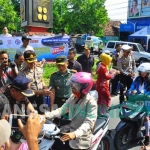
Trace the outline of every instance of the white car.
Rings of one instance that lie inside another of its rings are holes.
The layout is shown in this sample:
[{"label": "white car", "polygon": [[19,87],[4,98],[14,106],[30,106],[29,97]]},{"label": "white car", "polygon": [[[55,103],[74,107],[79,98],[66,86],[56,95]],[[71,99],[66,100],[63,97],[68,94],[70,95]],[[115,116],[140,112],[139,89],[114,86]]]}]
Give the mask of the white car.
[{"label": "white car", "polygon": [[98,48],[99,44],[99,43],[103,42],[102,41],[100,37],[92,36],[87,36],[87,37],[85,41],[85,45],[88,45],[90,47],[92,43],[94,44],[93,48],[93,52],[96,53],[100,52],[99,51],[99,46]]},{"label": "white car", "polygon": [[105,50],[109,50],[111,54],[111,56],[116,49],[115,48],[115,47],[117,44],[126,45],[126,44],[130,46],[133,46],[133,57],[134,57],[137,64],[142,64],[144,62],[150,62],[150,53],[145,52],[145,51],[141,44],[137,43],[128,42],[118,41],[108,41],[105,47],[104,47],[102,52]]}]

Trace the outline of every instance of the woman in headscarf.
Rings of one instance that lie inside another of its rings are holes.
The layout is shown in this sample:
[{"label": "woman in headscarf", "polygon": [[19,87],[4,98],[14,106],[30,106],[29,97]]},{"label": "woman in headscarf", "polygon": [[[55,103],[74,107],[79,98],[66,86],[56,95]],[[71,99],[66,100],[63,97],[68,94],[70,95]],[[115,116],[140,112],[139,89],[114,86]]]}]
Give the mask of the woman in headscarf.
[{"label": "woman in headscarf", "polygon": [[106,114],[108,109],[110,106],[111,98],[110,98],[109,81],[110,79],[114,78],[114,77],[116,73],[116,71],[114,70],[108,71],[109,66],[111,63],[112,59],[113,58],[108,55],[104,53],[103,52],[100,56],[101,63],[99,67],[97,72],[98,76],[96,83],[96,89],[98,93],[98,115],[102,115]]}]

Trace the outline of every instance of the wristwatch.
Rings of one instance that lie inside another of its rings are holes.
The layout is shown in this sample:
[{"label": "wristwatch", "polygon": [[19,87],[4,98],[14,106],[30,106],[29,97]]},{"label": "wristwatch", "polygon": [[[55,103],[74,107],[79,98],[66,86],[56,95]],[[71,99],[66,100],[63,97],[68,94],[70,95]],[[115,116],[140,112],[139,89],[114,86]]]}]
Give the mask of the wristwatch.
[{"label": "wristwatch", "polygon": [[35,110],[33,111],[30,112],[32,113],[36,113],[37,114],[39,113]]}]

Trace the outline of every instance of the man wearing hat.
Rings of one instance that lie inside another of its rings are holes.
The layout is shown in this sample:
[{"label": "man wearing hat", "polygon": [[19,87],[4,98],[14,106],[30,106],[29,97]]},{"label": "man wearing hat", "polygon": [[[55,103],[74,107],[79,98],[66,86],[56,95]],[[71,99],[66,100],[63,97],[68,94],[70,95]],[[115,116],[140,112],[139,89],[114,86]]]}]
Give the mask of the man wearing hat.
[{"label": "man wearing hat", "polygon": [[[44,118],[42,122],[41,118],[42,117],[37,114],[33,113],[30,114],[26,123],[26,125],[23,124],[21,120],[22,119],[16,120],[18,123],[19,129],[22,133],[20,136],[18,131],[13,128],[11,132],[11,127],[9,123],[8,124],[9,119],[9,115],[7,111],[5,110],[9,109],[9,102],[6,96],[5,95],[0,93],[0,136],[0,150],[12,149],[11,150],[21,149],[24,147],[28,148],[26,149],[34,150],[38,149],[38,143],[36,140],[43,125],[45,120],[44,121]],[[23,134],[26,140],[26,142],[20,142],[20,137],[21,139],[22,135]],[[29,133],[31,134],[28,134]]]},{"label": "man wearing hat", "polygon": [[78,57],[77,60],[82,66],[82,70],[83,72],[87,72],[92,73],[92,68],[94,65],[94,56],[93,58],[90,54],[91,51],[89,46],[85,46],[84,49],[84,54]]},{"label": "man wearing hat", "polygon": [[56,59],[56,65],[58,69],[58,71],[53,73],[50,78],[50,85],[52,88],[52,92],[53,94],[51,96],[51,105],[50,109],[52,110],[53,108],[53,104],[57,104],[58,106],[58,108],[60,108],[70,96],[72,92],[70,86],[67,86],[66,83],[67,81],[71,76],[74,72],[75,73],[73,70],[70,70],[66,67],[68,67],[68,61],[66,56],[58,56]]},{"label": "man wearing hat", "polygon": [[131,47],[127,45],[123,45],[122,47],[123,51],[123,55],[122,57],[118,59],[117,65],[118,69],[120,72],[120,83],[124,86],[120,88],[120,105],[124,100],[124,95],[123,91],[127,88],[127,90],[129,89],[133,81],[134,76],[135,78],[136,65],[135,61],[132,55],[130,54],[131,52],[132,47]]},{"label": "man wearing hat", "polygon": [[33,113],[34,109],[32,105],[28,99],[27,97],[30,97],[34,95],[34,92],[29,88],[30,84],[30,80],[24,77],[18,76],[20,77],[16,77],[11,84],[9,84],[1,88],[0,89],[0,93],[5,95],[9,102],[10,108],[10,110],[7,110],[11,112],[10,113],[18,114],[16,113],[22,114],[26,114],[28,110]]},{"label": "man wearing hat", "polygon": [[30,102],[33,104],[37,105],[37,107],[35,106],[37,109],[39,114],[44,114],[44,107],[43,102],[44,104],[43,96],[50,96],[51,93],[52,92],[47,89],[49,88],[45,89],[44,82],[42,80],[43,74],[43,70],[42,68],[37,66],[36,64],[36,60],[37,61],[35,52],[30,50],[28,50],[24,52],[24,60],[25,58],[26,67],[19,72],[18,76],[23,76],[29,79],[31,82],[30,88],[34,91],[35,95],[29,98]]},{"label": "man wearing hat", "polygon": [[22,42],[23,44],[20,48],[16,49],[16,53],[19,54],[23,54],[26,50],[30,50],[34,51],[33,47],[29,46],[29,41],[32,39],[30,38],[25,34],[23,35],[22,36]]}]

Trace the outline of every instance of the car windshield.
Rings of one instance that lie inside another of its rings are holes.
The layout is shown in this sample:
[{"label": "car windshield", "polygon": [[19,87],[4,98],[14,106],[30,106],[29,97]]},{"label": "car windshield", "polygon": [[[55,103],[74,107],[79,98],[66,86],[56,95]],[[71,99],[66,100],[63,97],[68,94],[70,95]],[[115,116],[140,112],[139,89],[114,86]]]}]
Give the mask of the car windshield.
[{"label": "car windshield", "polygon": [[142,50],[144,52],[145,51],[141,44],[137,44],[141,52]]}]

